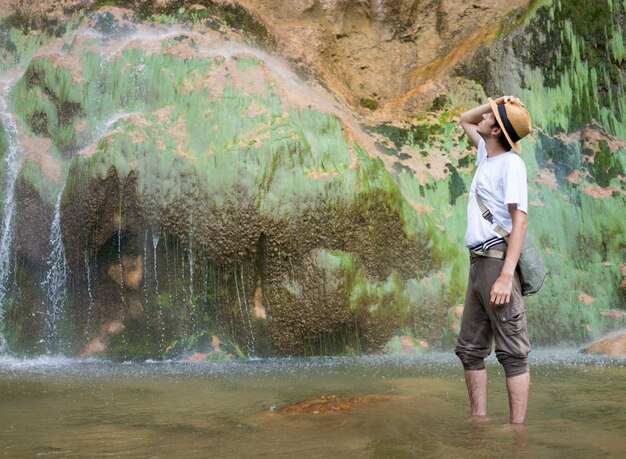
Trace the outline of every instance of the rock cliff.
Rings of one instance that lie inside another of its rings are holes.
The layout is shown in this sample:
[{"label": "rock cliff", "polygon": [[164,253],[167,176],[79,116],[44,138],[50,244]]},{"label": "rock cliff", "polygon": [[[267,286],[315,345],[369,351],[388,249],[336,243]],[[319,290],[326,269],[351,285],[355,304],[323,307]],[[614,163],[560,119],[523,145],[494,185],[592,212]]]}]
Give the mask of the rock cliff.
[{"label": "rock cliff", "polygon": [[11,349],[20,352],[97,353],[120,359],[162,357],[184,352],[210,356],[217,336],[227,351],[215,355],[312,355],[377,351],[401,338],[438,349],[453,343],[462,304],[467,259],[462,248],[465,197],[473,169],[472,150],[455,122],[460,112],[492,95],[511,92],[525,99],[536,130],[524,146],[524,158],[529,170],[532,232],[553,275],[541,295],[527,302],[534,340],[544,344],[585,341],[624,324],[624,209],[626,190],[624,4],[611,0],[602,5],[555,1],[429,1],[153,1],[109,2],[70,0],[60,2],[18,2],[0,7],[2,107],[3,229],[0,250],[0,326]]}]

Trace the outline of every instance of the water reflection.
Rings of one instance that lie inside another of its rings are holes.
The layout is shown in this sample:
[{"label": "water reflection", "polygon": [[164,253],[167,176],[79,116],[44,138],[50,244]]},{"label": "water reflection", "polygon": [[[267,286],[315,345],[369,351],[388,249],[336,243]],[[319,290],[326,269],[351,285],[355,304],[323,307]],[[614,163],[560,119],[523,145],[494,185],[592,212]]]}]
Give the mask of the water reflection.
[{"label": "water reflection", "polygon": [[[231,364],[170,362],[151,362],[127,364],[45,357],[33,361],[0,357],[0,453],[8,456],[115,457],[487,457],[619,457],[626,451],[623,436],[626,426],[626,402],[624,398],[625,360],[599,358],[566,351],[533,352],[533,377],[527,424],[524,430],[507,428],[508,410],[503,374],[494,359],[488,361],[490,422],[478,424],[470,421],[462,372],[454,354],[439,354],[401,360],[377,357],[351,358],[262,360]],[[348,411],[319,414],[287,414],[275,409],[310,398],[333,394],[342,398],[370,395],[389,396],[389,401],[356,405]]]}]

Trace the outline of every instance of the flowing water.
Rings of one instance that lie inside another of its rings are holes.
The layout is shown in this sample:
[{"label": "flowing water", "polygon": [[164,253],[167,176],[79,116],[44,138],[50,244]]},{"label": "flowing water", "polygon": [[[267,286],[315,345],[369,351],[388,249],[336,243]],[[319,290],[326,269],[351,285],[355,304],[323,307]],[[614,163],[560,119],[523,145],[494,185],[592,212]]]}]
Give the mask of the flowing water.
[{"label": "flowing water", "polygon": [[[17,130],[14,118],[8,109],[7,103],[8,93],[11,86],[7,85],[2,89],[0,100],[0,121],[6,130],[7,136],[7,152],[4,161],[6,162],[5,193],[5,199],[1,223],[2,226],[0,234],[0,331],[3,323],[4,301],[8,290],[7,283],[11,270],[11,262],[13,234],[13,229],[15,209],[15,186],[22,162],[22,151],[19,143],[17,139]],[[3,339],[0,334],[0,349],[2,349],[3,343]]]},{"label": "flowing water", "polygon": [[[261,360],[227,364],[221,363],[155,362],[117,364],[102,361],[47,358],[29,361],[0,356],[0,457],[191,457],[248,458],[252,457],[389,458],[428,457],[570,457],[626,457],[626,361],[586,356],[572,351],[534,351],[531,358],[533,377],[527,423],[523,430],[507,429],[508,409],[503,373],[493,358],[488,363],[490,390],[489,398],[491,422],[477,425],[467,420],[468,404],[461,368],[452,353],[401,359],[375,357],[353,358]],[[324,395],[347,397],[367,395],[391,396],[389,400],[354,406],[350,411],[319,414],[285,414],[280,408],[302,400]]]},{"label": "flowing water", "polygon": [[49,240],[51,248],[51,252],[48,258],[48,270],[42,285],[44,286],[47,294],[47,304],[46,313],[48,349],[53,349],[58,345],[57,340],[57,324],[62,312],[67,296],[66,286],[67,282],[67,265],[61,227],[61,206],[62,190],[57,197]]}]

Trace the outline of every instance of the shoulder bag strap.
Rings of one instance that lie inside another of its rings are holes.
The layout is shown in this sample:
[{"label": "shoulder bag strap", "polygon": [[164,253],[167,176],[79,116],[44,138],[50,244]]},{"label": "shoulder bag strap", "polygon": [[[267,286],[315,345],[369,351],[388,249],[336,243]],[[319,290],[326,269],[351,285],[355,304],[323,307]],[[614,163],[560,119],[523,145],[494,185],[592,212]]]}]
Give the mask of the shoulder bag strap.
[{"label": "shoulder bag strap", "polygon": [[[479,207],[482,213],[483,218],[491,222],[493,221],[493,216],[490,210],[486,206],[483,202],[478,193],[476,191],[476,199]],[[496,224],[494,230],[504,238],[507,240],[511,232],[509,232],[498,224]]]}]

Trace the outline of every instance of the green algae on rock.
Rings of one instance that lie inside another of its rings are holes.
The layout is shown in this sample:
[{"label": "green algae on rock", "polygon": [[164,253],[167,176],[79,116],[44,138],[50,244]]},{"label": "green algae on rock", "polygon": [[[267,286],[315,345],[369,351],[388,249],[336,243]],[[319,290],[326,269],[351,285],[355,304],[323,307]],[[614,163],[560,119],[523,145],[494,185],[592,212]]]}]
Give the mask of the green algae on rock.
[{"label": "green algae on rock", "polygon": [[[218,39],[185,33],[132,38],[108,56],[93,50],[109,50],[106,39],[76,37],[68,54],[51,53],[34,58],[10,96],[23,128],[34,139],[50,139],[49,151],[66,172],[61,206],[63,236],[71,289],[59,332],[65,350],[79,349],[99,333],[101,323],[121,321],[120,333],[102,337],[105,355],[121,359],[165,356],[169,343],[210,330],[237,343],[249,354],[321,354],[377,350],[393,335],[400,312],[396,306],[380,307],[396,296],[401,297],[403,280],[424,276],[432,267],[426,226],[421,224],[380,162],[370,159],[335,115],[322,113],[289,95],[295,82],[282,76],[251,51],[223,43],[223,49],[211,50],[205,45]],[[50,172],[29,164],[22,176],[46,199]],[[19,330],[21,320],[15,315],[10,325]],[[393,278],[392,291],[379,283]],[[32,226],[46,227],[45,221]]]}]

